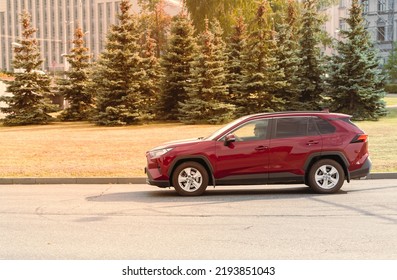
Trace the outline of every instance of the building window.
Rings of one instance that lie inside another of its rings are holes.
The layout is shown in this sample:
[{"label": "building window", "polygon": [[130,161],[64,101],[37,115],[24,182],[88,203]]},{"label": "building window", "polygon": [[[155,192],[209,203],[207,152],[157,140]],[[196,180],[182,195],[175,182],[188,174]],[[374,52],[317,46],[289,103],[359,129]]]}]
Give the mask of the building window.
[{"label": "building window", "polygon": [[31,15],[32,13],[32,0],[29,0],[28,3],[28,10]]},{"label": "building window", "polygon": [[[115,13],[117,16],[120,12],[120,2],[118,1],[116,2],[115,3]],[[119,19],[116,15],[115,20],[115,24],[119,24],[120,22],[119,23]]]},{"label": "building window", "polygon": [[339,22],[339,30],[343,31],[346,30],[346,23],[345,19],[340,19]]},{"label": "building window", "polygon": [[[37,27],[39,27],[40,23],[39,25],[40,20],[38,19],[42,18],[40,16],[40,12],[41,8],[40,3],[39,1],[36,1],[36,8],[35,6],[36,14],[36,23]],[[42,33],[41,29],[42,28],[37,28],[36,37],[39,38],[41,37],[41,33]]]},{"label": "building window", "polygon": [[381,12],[386,11],[386,0],[378,0],[378,11]]},{"label": "building window", "polygon": [[382,42],[386,41],[385,40],[385,26],[378,26],[377,29],[377,41]]},{"label": "building window", "polygon": [[[5,14],[4,12],[0,12],[0,34],[3,36],[1,37],[5,36]],[[3,43],[6,40],[2,40]]]},{"label": "building window", "polygon": [[99,41],[98,50],[101,51],[102,51],[103,47],[103,42],[105,38],[103,22],[104,6],[103,6],[104,4],[103,3],[99,3],[98,6],[98,29]]},{"label": "building window", "polygon": [[339,0],[339,7],[341,8],[345,8],[346,7],[345,2],[345,0]]},{"label": "building window", "polygon": [[[3,56],[2,54],[2,59],[0,64],[0,68],[6,68],[6,63],[5,46],[6,40],[4,39],[5,40],[0,40],[1,43],[0,50],[2,50]],[[5,14],[4,12],[0,12],[0,35],[1,37],[5,36]]]},{"label": "building window", "polygon": [[112,3],[108,2],[107,4],[106,2],[106,16],[107,20],[106,21],[108,25],[113,24],[112,19]]},{"label": "building window", "polygon": [[50,35],[48,29],[49,29],[48,25],[48,21],[47,4],[47,0],[43,0],[43,16],[44,28],[44,32],[43,36],[44,38],[48,38]]}]

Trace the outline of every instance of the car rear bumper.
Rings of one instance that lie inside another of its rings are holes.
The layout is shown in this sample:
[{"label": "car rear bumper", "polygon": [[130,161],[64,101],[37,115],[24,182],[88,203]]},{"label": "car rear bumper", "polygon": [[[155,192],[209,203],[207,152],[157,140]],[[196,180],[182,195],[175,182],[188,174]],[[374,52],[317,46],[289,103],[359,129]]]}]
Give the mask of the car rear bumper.
[{"label": "car rear bumper", "polygon": [[366,177],[370,172],[372,164],[372,163],[369,157],[368,157],[360,169],[355,170],[350,172],[350,178],[353,179],[358,179]]}]

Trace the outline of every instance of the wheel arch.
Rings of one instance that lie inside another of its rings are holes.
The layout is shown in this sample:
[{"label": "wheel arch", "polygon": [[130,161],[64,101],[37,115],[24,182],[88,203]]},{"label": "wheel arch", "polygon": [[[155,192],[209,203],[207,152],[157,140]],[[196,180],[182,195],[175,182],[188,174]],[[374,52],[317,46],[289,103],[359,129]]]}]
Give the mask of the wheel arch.
[{"label": "wheel arch", "polygon": [[305,184],[307,184],[308,180],[308,176],[309,172],[308,172],[315,162],[316,162],[323,159],[330,159],[335,161],[339,163],[342,167],[344,171],[347,182],[350,182],[350,174],[348,170],[349,166],[349,163],[346,158],[342,152],[337,151],[331,152],[333,151],[329,152],[315,153],[311,155],[310,155],[306,162],[304,169],[305,171]]},{"label": "wheel arch", "polygon": [[184,156],[182,157],[176,158],[169,168],[168,176],[170,183],[171,187],[172,185],[172,178],[176,168],[181,164],[185,162],[191,161],[196,162],[202,165],[206,170],[208,174],[209,181],[208,184],[215,185],[215,180],[213,176],[213,169],[211,164],[209,160],[204,156]]}]

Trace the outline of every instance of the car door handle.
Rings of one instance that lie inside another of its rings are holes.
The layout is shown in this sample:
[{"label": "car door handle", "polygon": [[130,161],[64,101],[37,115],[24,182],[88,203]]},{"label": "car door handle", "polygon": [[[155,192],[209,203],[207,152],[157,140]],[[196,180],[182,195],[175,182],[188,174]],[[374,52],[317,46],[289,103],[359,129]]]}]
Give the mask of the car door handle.
[{"label": "car door handle", "polygon": [[309,141],[306,143],[306,145],[311,146],[312,145],[319,144],[319,141],[313,140]]},{"label": "car door handle", "polygon": [[258,151],[262,151],[268,149],[268,147],[266,146],[261,146],[263,145],[256,147],[255,150]]}]

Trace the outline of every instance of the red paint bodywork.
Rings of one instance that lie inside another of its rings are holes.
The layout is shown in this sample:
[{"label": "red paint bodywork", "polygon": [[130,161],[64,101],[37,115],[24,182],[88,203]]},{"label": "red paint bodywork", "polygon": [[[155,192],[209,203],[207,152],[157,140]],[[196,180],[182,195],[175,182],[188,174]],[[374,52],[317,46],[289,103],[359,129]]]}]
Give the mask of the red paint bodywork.
[{"label": "red paint bodywork", "polygon": [[[284,183],[305,183],[306,173],[312,164],[319,159],[330,158],[337,160],[344,168],[347,180],[364,177],[370,172],[371,162],[369,158],[367,137],[363,131],[349,121],[351,116],[341,114],[322,112],[283,112],[281,113],[266,113],[247,116],[239,119],[231,123],[207,138],[167,143],[146,153],[147,161],[146,172],[148,176],[148,183],[161,187],[171,186],[171,179],[173,171],[177,165],[185,161],[198,161],[206,167],[210,175],[211,181],[213,185]],[[336,129],[331,133],[321,134],[318,129],[318,134],[286,138],[274,137],[274,127],[277,119],[300,117],[319,118],[326,121]],[[267,139],[242,142],[233,142],[226,144],[224,139],[237,128],[249,122],[268,118],[271,125]],[[169,151],[159,156],[153,157],[152,151],[156,151],[169,148]],[[353,140],[358,137],[358,141]]]}]

